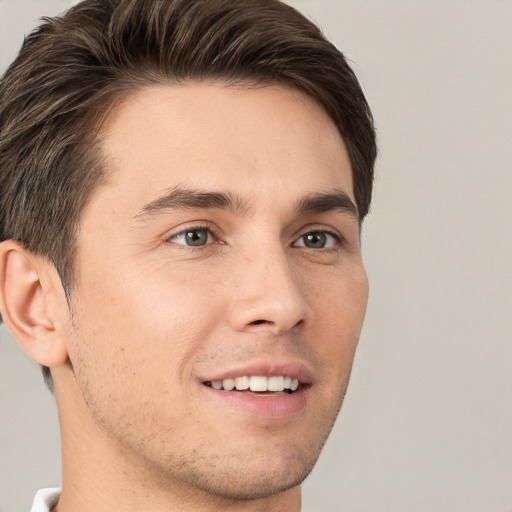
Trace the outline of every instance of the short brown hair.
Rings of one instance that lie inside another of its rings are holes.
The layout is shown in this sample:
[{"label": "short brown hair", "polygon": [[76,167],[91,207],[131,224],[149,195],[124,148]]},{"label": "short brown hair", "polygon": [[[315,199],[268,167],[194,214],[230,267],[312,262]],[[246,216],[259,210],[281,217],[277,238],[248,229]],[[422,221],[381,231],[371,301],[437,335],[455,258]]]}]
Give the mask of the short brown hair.
[{"label": "short brown hair", "polygon": [[356,77],[341,53],[324,38],[319,28],[292,7],[276,0],[84,0],[59,17],[47,19],[27,37],[18,56],[0,81],[0,241],[13,238],[30,251],[46,256],[56,267],[68,297],[72,286],[76,233],[81,212],[92,192],[106,175],[99,153],[94,147],[101,122],[117,99],[150,84],[197,82],[207,80],[218,80],[231,84],[284,84],[304,92],[321,104],[337,126],[346,144],[352,167],[355,199],[361,221],[368,212],[371,197],[376,146],[372,115]]}]

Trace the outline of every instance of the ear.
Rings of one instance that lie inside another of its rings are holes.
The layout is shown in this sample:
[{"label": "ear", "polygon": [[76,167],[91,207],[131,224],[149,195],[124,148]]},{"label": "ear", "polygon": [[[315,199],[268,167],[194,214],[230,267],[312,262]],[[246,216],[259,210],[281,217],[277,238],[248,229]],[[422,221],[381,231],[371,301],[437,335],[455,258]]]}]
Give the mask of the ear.
[{"label": "ear", "polygon": [[0,310],[4,321],[11,332],[28,354],[40,364],[50,367],[65,363],[68,359],[63,328],[65,324],[61,321],[62,300],[65,296],[59,278],[52,264],[43,257],[26,251],[20,244],[11,239],[0,243]]}]

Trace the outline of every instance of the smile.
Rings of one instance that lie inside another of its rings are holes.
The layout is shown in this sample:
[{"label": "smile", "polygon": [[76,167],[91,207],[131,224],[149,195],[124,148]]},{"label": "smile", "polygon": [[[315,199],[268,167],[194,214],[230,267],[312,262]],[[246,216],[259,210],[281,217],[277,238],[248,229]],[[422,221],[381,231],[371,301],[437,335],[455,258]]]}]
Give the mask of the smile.
[{"label": "smile", "polygon": [[256,375],[254,376],[243,376],[232,378],[227,378],[222,380],[208,381],[204,382],[205,385],[216,390],[233,391],[249,391],[261,393],[268,392],[282,392],[293,393],[298,389],[300,384],[297,378],[293,378],[288,376],[262,376]]}]

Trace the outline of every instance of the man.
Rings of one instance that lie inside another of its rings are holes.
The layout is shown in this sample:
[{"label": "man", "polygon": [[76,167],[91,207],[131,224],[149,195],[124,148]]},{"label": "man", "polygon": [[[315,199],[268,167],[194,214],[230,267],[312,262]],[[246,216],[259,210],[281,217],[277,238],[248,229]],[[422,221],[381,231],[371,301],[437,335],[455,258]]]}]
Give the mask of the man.
[{"label": "man", "polygon": [[81,511],[103,510],[202,511],[300,511],[300,484],[314,466],[342,403],[366,307],[367,283],[359,243],[360,226],[369,208],[376,148],[372,117],[359,84],[342,55],[299,12],[276,0],[84,0],[61,17],[46,21],[28,39],[0,84],[0,307],[4,321],[25,350],[42,365],[47,384],[55,391],[61,427],[63,468],[62,491],[44,490],[37,497],[32,510]]}]

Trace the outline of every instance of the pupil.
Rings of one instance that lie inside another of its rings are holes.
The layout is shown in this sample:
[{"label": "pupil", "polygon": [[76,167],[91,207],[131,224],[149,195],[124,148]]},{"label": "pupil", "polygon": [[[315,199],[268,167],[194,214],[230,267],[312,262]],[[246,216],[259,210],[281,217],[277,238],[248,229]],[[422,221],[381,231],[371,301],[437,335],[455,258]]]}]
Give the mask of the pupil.
[{"label": "pupil", "polygon": [[307,235],[306,234],[306,239],[305,243],[307,247],[314,248],[323,248],[327,242],[325,233],[311,233]]},{"label": "pupil", "polygon": [[207,240],[207,234],[206,230],[202,229],[203,230],[198,230],[190,231],[186,233],[186,239],[187,245],[192,246],[200,246],[205,244]]}]

